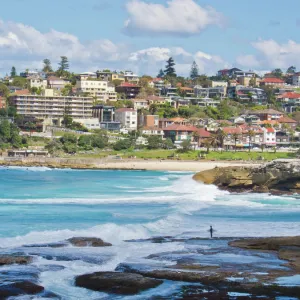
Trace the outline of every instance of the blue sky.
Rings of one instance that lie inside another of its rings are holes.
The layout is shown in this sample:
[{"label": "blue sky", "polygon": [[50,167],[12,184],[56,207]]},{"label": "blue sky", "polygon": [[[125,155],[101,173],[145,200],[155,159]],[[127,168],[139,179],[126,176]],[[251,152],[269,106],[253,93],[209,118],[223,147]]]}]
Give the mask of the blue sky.
[{"label": "blue sky", "polygon": [[292,65],[300,66],[300,42],[299,38],[300,22],[300,1],[294,0],[281,1],[273,0],[168,0],[50,0],[12,0],[1,3],[0,18],[0,74],[7,73],[14,64],[19,72],[26,68],[40,68],[42,58],[50,58],[55,68],[60,55],[68,55],[73,71],[95,70],[104,68],[119,69],[131,69],[140,74],[157,75],[159,68],[164,66],[167,57],[173,56],[177,64],[177,74],[188,75],[191,61],[196,60],[202,73],[214,74],[220,68],[235,66],[245,69],[263,71],[279,67],[284,69]]}]

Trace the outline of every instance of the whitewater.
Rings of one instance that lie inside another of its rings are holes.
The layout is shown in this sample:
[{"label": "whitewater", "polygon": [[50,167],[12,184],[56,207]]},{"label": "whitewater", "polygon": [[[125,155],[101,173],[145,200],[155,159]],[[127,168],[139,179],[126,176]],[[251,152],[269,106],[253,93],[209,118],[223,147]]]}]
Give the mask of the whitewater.
[{"label": "whitewater", "polygon": [[[0,254],[21,252],[36,256],[33,265],[21,267],[11,266],[0,267],[0,272],[4,270],[13,270],[22,272],[35,267],[39,272],[39,283],[64,299],[108,299],[107,294],[89,291],[74,286],[74,276],[99,271],[113,271],[120,263],[127,262],[142,264],[146,261],[145,257],[155,253],[186,251],[192,251],[192,246],[187,246],[179,242],[158,244],[151,243],[146,239],[159,236],[170,236],[178,238],[209,237],[208,229],[211,224],[215,229],[215,237],[245,237],[298,235],[300,230],[300,196],[270,196],[266,194],[230,194],[215,187],[202,184],[192,179],[193,173],[189,172],[135,171],[56,170],[45,168],[2,168],[0,170]],[[26,248],[25,245],[52,243],[62,241],[75,236],[82,237],[98,237],[114,245],[110,248],[81,248],[69,247],[56,249],[52,248]],[[156,289],[146,292],[141,296],[116,297],[112,299],[144,299],[153,295],[167,295],[170,291],[179,287],[180,283],[166,282]],[[166,264],[171,262],[161,260]]]}]

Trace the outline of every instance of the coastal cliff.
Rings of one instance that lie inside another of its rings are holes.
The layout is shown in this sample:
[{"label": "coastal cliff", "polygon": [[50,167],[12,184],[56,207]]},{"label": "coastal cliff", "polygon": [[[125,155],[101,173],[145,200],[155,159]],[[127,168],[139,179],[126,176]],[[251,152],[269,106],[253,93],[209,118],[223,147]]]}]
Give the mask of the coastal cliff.
[{"label": "coastal cliff", "polygon": [[229,167],[223,168],[217,167],[213,169],[200,172],[196,174],[193,178],[206,184],[213,184],[223,189],[233,192],[240,192],[249,191],[265,193],[300,193],[300,159],[283,160],[279,159],[263,165],[254,167],[243,166],[239,167]]}]

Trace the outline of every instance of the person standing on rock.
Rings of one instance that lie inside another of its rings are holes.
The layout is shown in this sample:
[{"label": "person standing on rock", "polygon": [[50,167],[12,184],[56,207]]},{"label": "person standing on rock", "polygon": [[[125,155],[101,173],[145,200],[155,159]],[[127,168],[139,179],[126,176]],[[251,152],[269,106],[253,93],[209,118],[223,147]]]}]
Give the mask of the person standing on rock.
[{"label": "person standing on rock", "polygon": [[214,230],[212,227],[211,225],[209,230],[211,238],[213,238],[213,234]]}]

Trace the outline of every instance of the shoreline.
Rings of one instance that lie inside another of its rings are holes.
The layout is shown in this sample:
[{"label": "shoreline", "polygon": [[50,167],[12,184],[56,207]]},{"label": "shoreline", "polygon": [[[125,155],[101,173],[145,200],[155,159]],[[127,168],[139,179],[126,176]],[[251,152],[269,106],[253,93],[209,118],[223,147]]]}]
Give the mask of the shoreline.
[{"label": "shoreline", "polygon": [[65,158],[33,158],[7,159],[0,159],[0,166],[9,167],[9,166],[30,167],[43,167],[63,169],[80,169],[103,170],[127,170],[162,171],[175,171],[198,172],[212,169],[216,167],[243,166],[247,166],[249,167],[259,165],[257,162],[213,161],[185,161],[163,160],[143,160],[135,159],[119,160],[97,159]]}]

